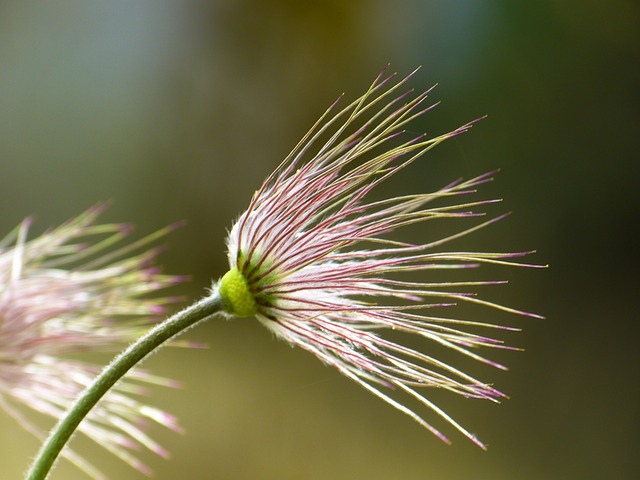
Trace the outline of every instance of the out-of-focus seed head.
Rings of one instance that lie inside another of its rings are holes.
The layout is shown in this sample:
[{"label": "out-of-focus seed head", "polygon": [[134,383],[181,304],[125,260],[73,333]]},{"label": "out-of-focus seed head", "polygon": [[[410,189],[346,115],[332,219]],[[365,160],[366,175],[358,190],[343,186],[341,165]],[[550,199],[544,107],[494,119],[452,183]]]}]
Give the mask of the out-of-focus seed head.
[{"label": "out-of-focus seed head", "polygon": [[[157,248],[148,248],[151,244],[168,233],[173,227],[166,228],[141,240],[117,247],[131,230],[127,225],[94,224],[104,207],[96,207],[52,230],[32,239],[27,238],[31,220],[27,219],[0,242],[0,406],[26,429],[40,439],[44,436],[30,410],[58,419],[102,368],[79,359],[77,354],[96,352],[119,352],[159,320],[167,305],[177,300],[159,292],[181,281],[181,277],[161,274],[154,264]],[[80,425],[79,431],[142,472],[151,472],[132,452],[143,446],[164,457],[169,453],[145,433],[145,426],[154,422],[179,432],[179,424],[172,415],[145,404],[136,398],[145,393],[148,385],[177,386],[176,382],[155,376],[144,370],[134,370],[107,395]],[[62,454],[95,478],[106,478],[103,474],[67,447]]]}]

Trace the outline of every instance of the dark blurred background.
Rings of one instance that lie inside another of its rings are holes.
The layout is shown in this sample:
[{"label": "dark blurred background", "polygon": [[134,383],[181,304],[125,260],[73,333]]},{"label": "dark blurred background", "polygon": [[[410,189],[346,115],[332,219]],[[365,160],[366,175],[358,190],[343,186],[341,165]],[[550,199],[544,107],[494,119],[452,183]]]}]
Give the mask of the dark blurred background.
[{"label": "dark blurred background", "polygon": [[[440,83],[431,97],[443,104],[412,127],[437,135],[487,113],[488,118],[470,132],[438,148],[389,185],[386,193],[428,191],[457,178],[502,169],[483,196],[505,198],[491,213],[514,212],[510,219],[455,244],[457,249],[538,250],[535,261],[552,265],[548,271],[498,270],[496,276],[510,280],[509,286],[488,289],[484,297],[548,316],[546,320],[501,317],[483,309],[476,314],[483,320],[503,319],[525,330],[508,341],[526,349],[525,353],[499,352],[493,356],[511,366],[507,373],[473,365],[469,367],[512,397],[500,406],[438,395],[439,404],[491,446],[485,453],[448,428],[455,445],[447,447],[411,421],[311,357],[276,340],[254,320],[212,321],[189,332],[187,337],[208,342],[208,351],[164,350],[146,363],[147,368],[185,382],[183,391],[155,392],[151,400],[179,415],[187,432],[183,438],[158,428],[152,432],[174,455],[169,462],[143,454],[160,479],[626,479],[639,478],[640,388],[639,384],[637,245],[639,163],[637,157],[640,120],[640,6],[632,1],[359,1],[343,2],[150,0],[95,2],[65,0],[34,2],[0,1],[0,232],[7,232],[28,215],[36,215],[34,234],[66,220],[99,201],[114,201],[103,220],[135,222],[139,236],[181,219],[188,223],[168,239],[169,250],[160,258],[167,272],[192,275],[192,282],[178,292],[194,300],[226,269],[224,235],[257,187],[324,110],[343,91],[350,100],[361,94],[388,61],[402,75],[422,64],[411,85],[419,89]],[[0,469],[2,478],[18,478],[39,444],[0,411]],[[120,480],[143,477],[80,438],[76,448]],[[63,461],[52,479],[82,479],[83,475]]]}]

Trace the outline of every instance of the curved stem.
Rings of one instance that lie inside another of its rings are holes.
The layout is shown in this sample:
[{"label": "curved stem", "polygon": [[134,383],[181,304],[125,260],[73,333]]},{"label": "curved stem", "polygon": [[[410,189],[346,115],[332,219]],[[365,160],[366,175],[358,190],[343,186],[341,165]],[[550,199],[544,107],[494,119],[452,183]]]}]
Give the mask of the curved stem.
[{"label": "curved stem", "polygon": [[117,381],[150,353],[160,347],[163,343],[204,319],[221,311],[223,307],[222,300],[218,292],[214,292],[212,295],[197,302],[159,324],[117,356],[96,378],[93,382],[77,399],[52,430],[43,445],[25,478],[29,480],[44,480],[48,474],[61,451],[84,418]]}]

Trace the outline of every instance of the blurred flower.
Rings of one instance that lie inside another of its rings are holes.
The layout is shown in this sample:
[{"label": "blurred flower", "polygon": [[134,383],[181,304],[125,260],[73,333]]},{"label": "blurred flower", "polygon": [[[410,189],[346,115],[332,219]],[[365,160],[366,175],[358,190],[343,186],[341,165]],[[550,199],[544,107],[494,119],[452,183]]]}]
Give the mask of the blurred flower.
[{"label": "blurred flower", "polygon": [[[21,406],[58,419],[100,370],[99,366],[73,358],[73,354],[84,352],[117,352],[147,330],[164,311],[164,305],[176,299],[158,296],[156,292],[180,281],[180,277],[163,275],[152,265],[157,249],[134,253],[169,232],[164,230],[111,252],[104,251],[127,236],[130,227],[123,225],[94,225],[95,219],[103,208],[94,208],[35,239],[26,240],[30,222],[28,218],[0,243],[0,407],[41,440],[45,435],[31,418],[27,418]],[[133,397],[145,393],[145,384],[176,386],[175,382],[155,376],[141,370],[134,370],[104,398],[79,427],[81,432],[140,471],[150,473],[150,469],[130,452],[143,446],[164,457],[168,453],[144,432],[144,425],[155,422],[179,432],[179,425],[173,416],[138,401]],[[94,478],[105,478],[98,470],[71,450],[65,449],[63,454]]]},{"label": "blurred flower", "polygon": [[380,387],[388,387],[421,403],[484,449],[485,445],[419,391],[437,387],[468,397],[497,401],[504,394],[434,356],[381,336],[384,329],[412,334],[499,368],[505,368],[477,354],[477,347],[510,348],[480,330],[512,328],[435,313],[461,303],[478,304],[522,315],[532,315],[480,299],[466,289],[502,283],[498,281],[415,281],[415,272],[431,272],[440,269],[466,269],[485,264],[533,266],[516,263],[513,259],[530,253],[498,253],[441,251],[440,246],[497,221],[500,217],[460,229],[428,244],[411,244],[383,236],[400,227],[438,219],[467,219],[484,215],[473,210],[498,200],[460,201],[479,185],[491,180],[489,173],[467,181],[457,181],[433,193],[405,195],[389,199],[365,201],[370,191],[439,143],[471,128],[472,123],[432,139],[422,135],[402,140],[405,125],[431,108],[422,106],[429,92],[396,94],[410,76],[393,84],[393,76],[380,75],[364,95],[330,118],[335,102],[254,195],[251,203],[232,228],[227,241],[230,270],[217,285],[228,313],[240,317],[254,316],[279,337],[310,352],[352,380],[406,414],[447,442],[447,438],[405,403]]}]

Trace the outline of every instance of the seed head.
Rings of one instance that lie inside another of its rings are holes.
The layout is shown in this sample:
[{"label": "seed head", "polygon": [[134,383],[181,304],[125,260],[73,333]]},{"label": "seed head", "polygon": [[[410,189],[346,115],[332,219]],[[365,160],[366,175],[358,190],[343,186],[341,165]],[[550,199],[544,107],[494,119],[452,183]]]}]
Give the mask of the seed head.
[{"label": "seed head", "polygon": [[[27,219],[0,243],[0,407],[37,438],[42,439],[44,432],[39,429],[33,412],[58,419],[101,370],[99,366],[80,360],[77,354],[96,352],[118,352],[147,330],[150,325],[158,321],[165,305],[176,300],[157,293],[179,281],[180,277],[160,274],[152,262],[158,250],[144,250],[147,245],[167,233],[171,229],[164,229],[146,238],[115,250],[106,250],[122,240],[130,229],[124,225],[95,225],[94,221],[103,208],[97,207],[34,239],[26,240],[31,221]],[[131,453],[143,446],[162,456],[169,453],[145,433],[145,425],[154,422],[179,431],[178,421],[172,416],[135,398],[146,392],[146,385],[178,386],[176,382],[155,376],[144,370],[134,370],[107,395],[80,425],[79,431],[140,471],[150,473],[149,468]],[[67,447],[62,454],[94,478],[105,478],[102,473]]]},{"label": "seed head", "polygon": [[[467,226],[431,242],[414,244],[389,238],[390,231],[424,222],[472,219],[485,214],[476,210],[498,200],[462,201],[491,179],[490,173],[466,181],[458,180],[432,193],[416,193],[380,200],[369,200],[369,193],[382,182],[409,165],[439,143],[470,129],[474,121],[439,137],[409,136],[403,128],[434,106],[424,106],[428,93],[398,93],[412,75],[394,83],[395,76],[382,73],[363,96],[336,112],[338,100],[326,112],[255,193],[247,209],[234,224],[227,239],[230,270],[216,285],[230,314],[240,317],[254,316],[279,337],[316,355],[319,359],[410,417],[448,443],[448,439],[399,397],[412,397],[483,448],[483,443],[427,398],[429,388],[441,388],[468,397],[496,401],[506,396],[486,382],[481,381],[428,353],[430,344],[447,347],[463,355],[500,368],[504,367],[475,352],[481,347],[512,349],[482,330],[516,330],[447,313],[460,303],[476,304],[521,315],[537,316],[477,298],[470,288],[505,283],[500,281],[438,281],[436,270],[467,269],[486,264],[536,267],[513,260],[533,252],[505,253],[443,250],[442,246],[499,220],[502,216]],[[425,348],[413,349],[384,336],[390,329],[423,337]]]}]

